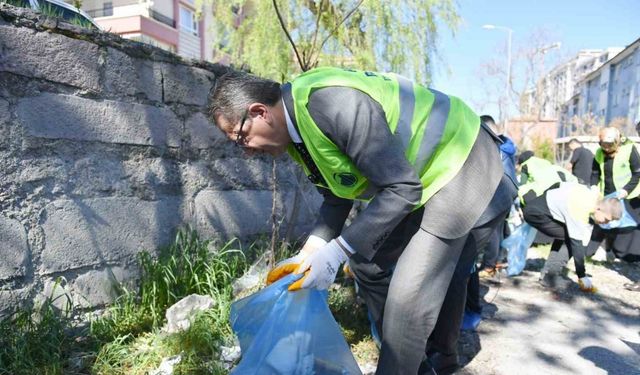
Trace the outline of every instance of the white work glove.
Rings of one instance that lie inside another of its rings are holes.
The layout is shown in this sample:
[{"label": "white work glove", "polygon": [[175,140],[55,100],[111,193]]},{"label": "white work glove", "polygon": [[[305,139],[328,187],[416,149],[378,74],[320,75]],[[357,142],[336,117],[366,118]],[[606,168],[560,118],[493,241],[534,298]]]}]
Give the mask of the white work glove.
[{"label": "white work glove", "polygon": [[621,189],[616,192],[617,194],[616,198],[620,199],[624,199],[628,196],[628,192],[625,189]]},{"label": "white work glove", "polygon": [[307,240],[301,250],[294,256],[283,260],[277,263],[274,268],[270,270],[267,276],[267,286],[294,272],[310,254],[328,243],[326,241],[319,237],[311,235]]},{"label": "white work glove", "polygon": [[598,289],[594,286],[590,277],[582,277],[584,278],[579,278],[579,284],[580,290],[585,291],[583,292],[596,293]]},{"label": "white work glove", "polygon": [[335,238],[321,248],[315,251],[306,258],[295,272],[297,274],[305,273],[304,277],[291,284],[288,291],[294,291],[300,289],[315,288],[321,290],[327,289],[334,281],[339,268],[341,264],[349,259],[345,251],[338,243]]}]

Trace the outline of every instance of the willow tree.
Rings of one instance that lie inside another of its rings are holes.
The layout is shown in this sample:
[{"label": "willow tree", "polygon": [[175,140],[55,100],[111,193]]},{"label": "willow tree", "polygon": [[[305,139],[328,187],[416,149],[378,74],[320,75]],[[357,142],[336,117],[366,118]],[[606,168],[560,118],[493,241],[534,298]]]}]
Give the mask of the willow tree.
[{"label": "willow tree", "polygon": [[[245,0],[219,1],[213,0],[214,21],[220,38],[219,45],[220,58],[260,76],[282,82],[301,72],[319,65],[341,66],[370,70],[394,71],[423,83],[430,82],[432,61],[437,55],[438,31],[444,28],[454,32],[459,22],[454,0]],[[275,262],[275,244],[279,229],[276,199],[277,187],[276,161],[274,158],[272,174],[273,200],[271,221],[273,226],[269,263]],[[285,237],[287,242],[299,207],[300,192],[298,188],[292,203],[291,218]],[[299,185],[304,179],[299,171],[295,174]]]},{"label": "willow tree", "polygon": [[437,56],[437,43],[440,30],[454,32],[459,22],[459,17],[454,0],[276,0],[236,0],[231,2],[215,0],[213,4],[217,30],[221,37],[220,50],[235,66],[242,66],[258,75],[280,81],[286,80],[295,74],[319,65],[343,66],[369,70],[392,71],[405,75],[423,83],[430,82],[433,61]]}]

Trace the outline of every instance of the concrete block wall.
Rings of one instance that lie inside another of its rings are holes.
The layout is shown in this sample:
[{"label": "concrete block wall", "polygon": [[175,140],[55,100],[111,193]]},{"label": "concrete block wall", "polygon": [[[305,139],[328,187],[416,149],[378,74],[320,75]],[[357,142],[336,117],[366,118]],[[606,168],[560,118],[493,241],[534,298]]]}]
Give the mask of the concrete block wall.
[{"label": "concrete block wall", "polygon": [[[65,293],[79,306],[91,308],[109,302],[113,297],[111,282],[136,279],[135,257],[142,249],[153,250],[172,241],[178,227],[189,223],[205,237],[223,240],[234,237],[247,238],[271,231],[272,182],[272,160],[268,158],[246,158],[206,117],[207,95],[217,77],[228,69],[222,66],[185,61],[173,54],[110,34],[81,29],[65,23],[41,17],[31,11],[0,4],[0,315],[51,293]],[[299,235],[310,227],[320,199],[308,183],[299,183],[294,174],[296,169],[286,157],[277,160],[278,216]],[[296,217],[292,217],[292,205],[297,190],[306,196]],[[59,277],[65,281],[59,285],[54,281]]]}]

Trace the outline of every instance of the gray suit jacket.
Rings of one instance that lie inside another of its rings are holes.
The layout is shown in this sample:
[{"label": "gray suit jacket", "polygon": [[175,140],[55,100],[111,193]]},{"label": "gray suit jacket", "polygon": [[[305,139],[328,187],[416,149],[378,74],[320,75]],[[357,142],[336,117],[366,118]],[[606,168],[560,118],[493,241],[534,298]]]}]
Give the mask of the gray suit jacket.
[{"label": "gray suit jacket", "polygon": [[[371,260],[391,232],[421,199],[422,186],[416,172],[406,159],[402,145],[390,131],[385,115],[380,105],[365,93],[355,89],[343,87],[327,87],[314,92],[309,99],[308,108],[310,114],[322,132],[330,139],[352,160],[359,170],[376,188],[376,194],[364,210],[356,217],[348,227],[342,228],[354,202],[339,198],[326,189],[319,189],[325,198],[320,210],[320,215],[312,234],[329,240],[340,235],[361,255]],[[503,174],[503,168],[496,143],[486,131],[481,130],[469,157],[456,177],[426,203],[421,228],[437,236],[446,239],[457,238],[467,233],[481,218],[493,197]],[[283,99],[288,112],[295,124],[295,113],[289,84],[283,87]],[[495,210],[508,209],[512,199],[506,200],[506,206],[501,208],[503,200],[498,199],[500,204],[494,204]],[[514,193],[505,191],[505,196]]]}]

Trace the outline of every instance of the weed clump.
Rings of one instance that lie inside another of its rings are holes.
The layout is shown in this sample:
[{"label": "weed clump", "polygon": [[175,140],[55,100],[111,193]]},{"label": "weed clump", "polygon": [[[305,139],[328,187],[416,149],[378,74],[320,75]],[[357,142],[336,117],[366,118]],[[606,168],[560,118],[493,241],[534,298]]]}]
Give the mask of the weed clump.
[{"label": "weed clump", "polygon": [[[75,346],[74,339],[66,332],[72,323],[70,315],[70,308],[71,304],[68,299],[59,301],[69,296],[62,295],[53,298],[53,293],[43,301],[35,306],[24,308],[0,321],[0,374],[4,375],[35,374],[63,374],[66,361],[70,355],[70,349]],[[57,279],[56,286],[60,284],[61,279]],[[59,308],[60,302],[66,306]]]},{"label": "weed clump", "polygon": [[[103,374],[116,373],[143,374],[158,365],[162,358],[180,354],[182,359],[174,370],[176,374],[185,373],[217,373],[218,367],[213,358],[221,344],[231,341],[232,333],[229,323],[229,314],[232,297],[232,282],[244,273],[247,267],[246,259],[241,250],[231,248],[235,241],[230,241],[217,250],[211,251],[211,241],[200,239],[195,231],[187,228],[179,231],[173,244],[159,250],[157,257],[145,251],[139,257],[141,276],[137,293],[132,293],[123,288],[121,295],[103,317],[91,322],[91,333],[101,344],[92,371]],[[163,334],[160,329],[164,323],[166,310],[181,299],[192,294],[209,295],[215,302],[214,307],[198,315],[188,330],[170,335]]]},{"label": "weed clump", "polygon": [[[179,355],[181,360],[174,367],[174,374],[224,374],[228,372],[220,363],[220,347],[233,345],[233,334],[229,321],[230,307],[234,298],[232,283],[247,271],[249,258],[261,256],[269,246],[257,240],[243,253],[233,240],[217,247],[210,241],[201,239],[195,231],[189,228],[179,230],[172,244],[153,253],[142,251],[137,259],[141,275],[136,288],[115,285],[118,297],[100,316],[94,316],[87,325],[79,327],[75,318],[80,312],[74,310],[71,298],[66,294],[54,298],[53,294],[36,307],[23,309],[0,322],[0,375],[63,374],[145,374],[157,368],[163,359]],[[368,361],[375,361],[377,350],[372,340],[365,308],[358,302],[352,281],[340,278],[338,286],[331,289],[329,295],[329,305],[356,357]],[[162,331],[166,310],[181,299],[192,294],[208,295],[215,301],[213,308],[199,313],[187,330],[171,334]],[[276,260],[288,257],[299,245],[282,245],[272,250]]]},{"label": "weed clump", "polygon": [[[139,254],[140,278],[137,290],[130,290],[121,284],[115,286],[119,296],[100,316],[92,319],[89,325],[79,329],[72,318],[80,312],[74,310],[69,296],[64,294],[55,298],[51,296],[35,307],[22,309],[0,321],[0,375],[43,374],[144,374],[158,366],[163,358],[180,354],[182,359],[173,371],[177,374],[213,374],[224,373],[217,360],[220,345],[231,341],[232,333],[229,323],[229,315],[232,298],[232,282],[244,273],[248,265],[242,251],[233,248],[233,240],[214,250],[210,241],[200,239],[196,232],[189,228],[179,230],[173,243],[153,254],[145,250]],[[214,307],[197,315],[188,330],[170,335],[161,331],[167,308],[186,296],[194,293],[211,296],[215,302]],[[60,308],[60,298],[67,298],[65,308]]]}]

